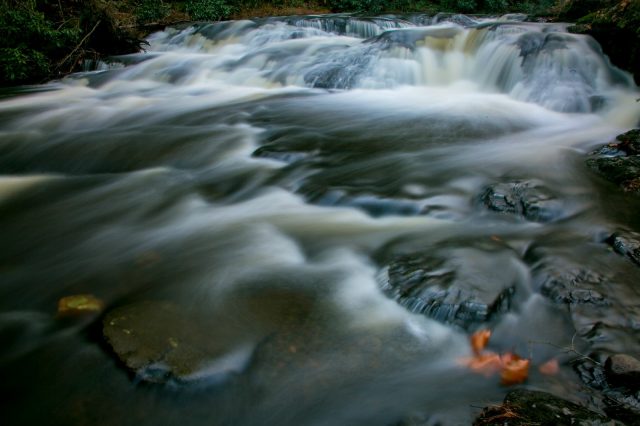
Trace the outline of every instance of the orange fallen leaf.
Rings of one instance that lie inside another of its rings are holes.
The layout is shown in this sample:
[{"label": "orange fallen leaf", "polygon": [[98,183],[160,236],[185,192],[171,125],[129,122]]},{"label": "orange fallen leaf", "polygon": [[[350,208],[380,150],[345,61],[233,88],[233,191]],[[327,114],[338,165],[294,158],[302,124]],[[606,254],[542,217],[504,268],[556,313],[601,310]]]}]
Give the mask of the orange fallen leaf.
[{"label": "orange fallen leaf", "polygon": [[491,336],[491,330],[481,330],[474,333],[470,336],[470,343],[474,356],[469,358],[462,358],[460,362],[474,372],[489,377],[499,372],[501,379],[501,384],[506,386],[524,382],[528,377],[530,363],[530,359],[523,359],[515,353],[508,352],[501,354],[490,352],[483,353],[483,349],[486,347]]},{"label": "orange fallen leaf", "polygon": [[501,375],[501,384],[507,386],[524,382],[528,377],[528,372],[530,364],[530,360],[526,359],[519,359],[517,360],[512,360],[504,364],[502,368]]},{"label": "orange fallen leaf", "polygon": [[487,353],[489,354],[476,355],[478,356],[469,359],[466,364],[468,368],[477,373],[482,374],[488,377],[498,372],[502,369],[503,364],[501,358],[498,354],[494,353]]},{"label": "orange fallen leaf", "polygon": [[475,355],[479,355],[480,353],[487,345],[491,335],[491,331],[486,329],[484,330],[480,330],[474,333],[470,337],[470,341],[472,349]]},{"label": "orange fallen leaf", "polygon": [[552,359],[539,366],[538,370],[539,368],[540,373],[547,375],[554,375],[558,373],[559,369],[559,365],[557,360],[556,359]]}]

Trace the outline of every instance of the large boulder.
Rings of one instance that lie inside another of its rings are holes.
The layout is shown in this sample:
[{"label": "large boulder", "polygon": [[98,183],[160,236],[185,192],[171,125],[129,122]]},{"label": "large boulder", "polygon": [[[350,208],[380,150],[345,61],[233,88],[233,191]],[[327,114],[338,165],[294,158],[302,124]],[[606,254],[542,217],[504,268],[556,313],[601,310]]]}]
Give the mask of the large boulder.
[{"label": "large boulder", "polygon": [[198,382],[220,382],[243,370],[248,364],[252,349],[243,345],[235,346],[222,343],[211,330],[204,326],[185,309],[167,302],[141,302],[117,308],[107,313],[103,321],[103,332],[104,336],[118,358],[141,380],[154,383],[184,384]]},{"label": "large boulder", "polygon": [[510,251],[497,249],[493,250],[481,250],[473,248],[457,248],[442,249],[432,253],[412,253],[398,256],[392,259],[379,275],[379,281],[384,292],[412,312],[420,313],[444,323],[456,325],[469,330],[476,325],[489,321],[494,317],[508,311],[520,277],[519,264]]},{"label": "large boulder", "polygon": [[622,386],[634,390],[640,389],[640,361],[632,356],[624,354],[614,354],[607,358],[605,365],[605,370],[608,383],[613,386]]}]

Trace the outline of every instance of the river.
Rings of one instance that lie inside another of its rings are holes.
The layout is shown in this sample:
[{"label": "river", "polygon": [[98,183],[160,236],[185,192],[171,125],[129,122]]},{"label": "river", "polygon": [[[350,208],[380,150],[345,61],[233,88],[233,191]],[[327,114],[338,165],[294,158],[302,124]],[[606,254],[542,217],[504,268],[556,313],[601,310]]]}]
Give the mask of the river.
[{"label": "river", "polygon": [[[471,356],[469,334],[484,327],[494,330],[489,347],[496,352],[514,351],[533,363],[526,386],[566,396],[597,409],[600,404],[573,370],[582,353],[639,352],[640,296],[637,267],[602,242],[618,228],[639,229],[638,201],[626,198],[593,175],[585,165],[586,154],[639,123],[640,95],[630,75],[612,66],[592,38],[567,33],[565,24],[524,22],[518,14],[497,19],[414,15],[371,18],[330,15],[183,25],[150,35],[146,52],[115,58],[95,71],[76,74],[44,86],[25,88],[0,100],[0,370],[4,424],[115,425],[468,425],[483,406],[500,402],[507,390],[498,379],[471,372],[461,361]],[[126,368],[138,342],[125,349],[104,337],[111,313],[129,306],[141,319],[134,333],[168,341],[174,349],[183,341],[199,355],[182,374],[168,357],[148,367]],[[76,294],[93,294],[106,304],[101,315],[70,319],[55,316],[58,300]],[[556,375],[541,375],[536,368],[551,359],[560,361]]]}]

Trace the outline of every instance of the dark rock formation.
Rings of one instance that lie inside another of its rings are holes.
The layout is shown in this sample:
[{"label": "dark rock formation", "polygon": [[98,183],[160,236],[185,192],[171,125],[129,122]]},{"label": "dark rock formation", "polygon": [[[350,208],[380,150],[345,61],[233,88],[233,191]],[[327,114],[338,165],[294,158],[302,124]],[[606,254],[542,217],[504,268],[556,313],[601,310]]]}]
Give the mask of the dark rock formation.
[{"label": "dark rock formation", "polygon": [[578,22],[569,30],[576,33],[587,34],[595,38],[601,45],[604,53],[608,55],[613,64],[634,74],[636,83],[640,85],[640,2],[624,0],[571,0],[566,3],[559,16],[561,20]]},{"label": "dark rock formation", "polygon": [[627,231],[622,232],[617,232],[611,235],[606,241],[609,245],[611,245],[615,251],[625,256],[635,263],[640,266],[640,234],[635,232]]},{"label": "dark rock formation", "polygon": [[[489,320],[496,315],[508,311],[515,290],[517,273],[515,264],[511,263],[507,252],[489,252],[467,249],[451,249],[432,254],[417,253],[404,255],[394,258],[380,274],[380,282],[385,293],[413,312],[420,313],[444,323],[454,324],[466,329]],[[495,262],[501,262],[502,270],[499,274],[495,274]]]},{"label": "dark rock formation", "polygon": [[608,303],[606,297],[598,290],[606,280],[606,277],[594,271],[571,264],[567,263],[548,261],[538,263],[533,269],[533,274],[534,282],[542,295],[546,296],[555,303],[605,305]]},{"label": "dark rock formation", "polygon": [[618,185],[626,192],[640,194],[640,130],[635,129],[618,136],[615,141],[592,153],[590,158],[586,161],[588,166],[606,179]]},{"label": "dark rock formation", "polygon": [[566,400],[545,392],[521,389],[517,389],[506,394],[503,405],[486,407],[473,423],[475,426],[490,425],[531,425],[552,426],[585,424],[614,424],[610,419],[573,402]]},{"label": "dark rock formation", "polygon": [[603,356],[591,355],[598,359],[582,358],[576,361],[574,365],[575,371],[583,382],[589,387],[598,391],[601,395],[605,413],[613,419],[623,422],[627,425],[640,425],[640,393],[625,386],[622,383],[634,386],[634,376],[637,384],[637,360],[627,355],[619,354],[609,356],[603,366],[602,360]]},{"label": "dark rock formation", "polygon": [[530,221],[539,222],[548,222],[562,218],[565,214],[563,212],[561,202],[545,187],[541,183],[533,181],[512,181],[514,182],[500,183],[488,187],[481,196],[482,202],[491,210],[501,213],[518,216]]},{"label": "dark rock formation", "polygon": [[588,160],[588,165],[608,180],[620,186],[625,192],[640,193],[640,156],[615,156],[613,157],[599,157]]}]

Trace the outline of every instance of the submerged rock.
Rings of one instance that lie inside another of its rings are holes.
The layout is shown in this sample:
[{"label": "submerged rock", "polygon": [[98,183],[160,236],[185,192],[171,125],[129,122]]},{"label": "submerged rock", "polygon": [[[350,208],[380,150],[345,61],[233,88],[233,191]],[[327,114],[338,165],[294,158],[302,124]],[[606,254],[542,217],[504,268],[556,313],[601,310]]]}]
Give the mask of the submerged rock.
[{"label": "submerged rock", "polygon": [[563,265],[550,262],[544,262],[537,265],[533,268],[533,273],[534,281],[539,289],[540,293],[556,303],[563,303],[573,305],[578,304],[607,305],[608,302],[606,298],[598,289],[602,287],[606,280],[604,276],[587,268],[581,268],[574,265]]},{"label": "submerged rock", "polygon": [[636,194],[640,194],[640,130],[636,129],[617,136],[616,141],[606,145],[593,153],[587,161],[587,165],[601,176],[621,187],[624,191]]},{"label": "submerged rock", "polygon": [[473,423],[475,426],[494,425],[542,425],[546,426],[575,425],[598,425],[607,424],[614,425],[614,422],[606,417],[575,403],[545,392],[522,389],[517,389],[506,394],[503,405],[486,407]]},{"label": "submerged rock", "polygon": [[617,232],[611,235],[606,241],[617,252],[625,256],[635,263],[640,266],[640,234],[635,232],[628,231],[626,232]]},{"label": "submerged rock", "polygon": [[[494,316],[509,310],[512,296],[515,290],[518,273],[516,266],[505,252],[486,252],[477,250],[461,249],[443,250],[433,254],[423,254],[417,253],[404,255],[394,258],[380,274],[379,278],[383,291],[411,311],[422,314],[444,323],[450,323],[468,329],[477,324],[489,321]],[[499,275],[495,274],[495,262],[499,262],[503,269]]]},{"label": "submerged rock", "polygon": [[117,308],[106,314],[103,323],[103,334],[119,359],[142,380],[154,383],[182,383],[199,381],[214,382],[222,381],[230,375],[244,369],[249,360],[251,352],[249,348],[241,346],[230,349],[216,340],[210,330],[204,328],[184,310],[172,304],[163,302],[143,302]]},{"label": "submerged rock", "polygon": [[556,220],[565,216],[561,203],[552,192],[540,183],[535,181],[512,181],[514,182],[499,183],[488,187],[481,196],[482,201],[486,207],[495,212],[517,216],[533,222],[549,222]]}]

